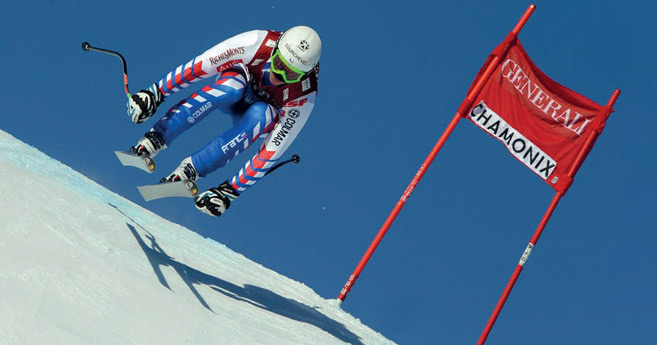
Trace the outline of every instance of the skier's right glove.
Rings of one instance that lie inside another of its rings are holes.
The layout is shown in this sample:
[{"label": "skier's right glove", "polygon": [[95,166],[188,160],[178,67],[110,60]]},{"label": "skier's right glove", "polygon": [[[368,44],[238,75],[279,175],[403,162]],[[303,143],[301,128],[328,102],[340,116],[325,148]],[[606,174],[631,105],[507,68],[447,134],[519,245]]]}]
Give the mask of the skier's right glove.
[{"label": "skier's right glove", "polygon": [[131,96],[127,103],[127,113],[128,115],[134,123],[139,124],[145,121],[153,115],[156,111],[158,106],[164,101],[164,97],[157,84],[153,84],[148,89],[139,91]]},{"label": "skier's right glove", "polygon": [[196,196],[194,200],[196,208],[202,212],[211,216],[220,216],[229,208],[232,201],[238,198],[240,194],[226,181],[218,187],[210,189]]}]

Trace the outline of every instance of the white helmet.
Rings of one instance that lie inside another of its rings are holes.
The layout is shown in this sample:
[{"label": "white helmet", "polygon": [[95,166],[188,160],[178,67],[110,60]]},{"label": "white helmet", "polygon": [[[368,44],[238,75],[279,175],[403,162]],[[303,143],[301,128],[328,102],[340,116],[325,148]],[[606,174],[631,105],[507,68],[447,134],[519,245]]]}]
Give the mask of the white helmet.
[{"label": "white helmet", "polygon": [[312,28],[305,26],[297,26],[289,29],[282,34],[278,42],[278,49],[285,60],[293,67],[305,73],[310,71],[315,67],[319,60],[321,55],[321,41],[319,35]]}]

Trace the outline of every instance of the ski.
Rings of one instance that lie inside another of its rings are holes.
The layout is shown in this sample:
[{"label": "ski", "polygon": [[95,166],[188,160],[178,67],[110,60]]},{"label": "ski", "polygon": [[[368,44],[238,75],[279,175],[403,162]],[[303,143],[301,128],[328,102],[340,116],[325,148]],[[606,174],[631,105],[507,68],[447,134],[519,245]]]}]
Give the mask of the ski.
[{"label": "ski", "polygon": [[130,166],[138,168],[149,173],[153,172],[155,168],[155,164],[152,158],[148,156],[144,155],[140,156],[135,154],[131,152],[121,151],[113,151],[123,166]]},{"label": "ski", "polygon": [[149,201],[162,198],[173,197],[182,197],[193,198],[198,192],[198,187],[193,181],[189,180],[181,181],[141,186],[137,187],[145,201]]}]

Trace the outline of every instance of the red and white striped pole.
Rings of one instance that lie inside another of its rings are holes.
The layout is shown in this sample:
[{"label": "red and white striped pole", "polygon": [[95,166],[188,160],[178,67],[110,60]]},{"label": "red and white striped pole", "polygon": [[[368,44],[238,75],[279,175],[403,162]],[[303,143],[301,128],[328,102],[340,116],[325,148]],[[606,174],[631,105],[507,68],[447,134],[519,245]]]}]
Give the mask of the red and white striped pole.
[{"label": "red and white striped pole", "polygon": [[[557,191],[532,237],[503,292],[476,345],[483,345],[485,342],[504,305],[522,270],[531,253],[561,198],[565,194]],[[567,173],[568,178],[572,180],[594,143],[600,133],[594,131],[590,131],[586,141],[576,158],[575,163]],[[620,94],[620,90],[616,89],[610,98],[606,106],[606,119],[612,111],[613,106]]]},{"label": "red and white striped pole", "polygon": [[[495,56],[491,62],[475,83],[457,112],[427,157],[384,223],[382,227],[362,258],[354,271],[350,276],[340,293],[338,297],[338,304],[342,303],[353,286],[372,255],[408,199],[446,141],[451,134],[461,118],[463,118],[462,109],[469,109],[473,102],[476,96],[499,63],[499,57]],[[516,37],[531,15],[536,7],[532,4],[525,12],[519,21],[510,33]]]}]

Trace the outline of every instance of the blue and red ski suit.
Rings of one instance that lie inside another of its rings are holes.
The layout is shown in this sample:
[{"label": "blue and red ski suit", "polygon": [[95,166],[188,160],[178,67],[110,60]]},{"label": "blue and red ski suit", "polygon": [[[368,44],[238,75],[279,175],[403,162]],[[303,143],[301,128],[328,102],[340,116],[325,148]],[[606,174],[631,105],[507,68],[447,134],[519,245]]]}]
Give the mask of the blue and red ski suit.
[{"label": "blue and red ski suit", "polygon": [[229,161],[252,145],[259,138],[265,135],[265,140],[259,151],[229,181],[235,190],[241,193],[261,179],[265,174],[280,158],[301,130],[313,109],[317,92],[319,65],[296,83],[273,85],[269,80],[269,62],[281,32],[260,30],[254,30],[237,35],[218,44],[186,63],[175,68],[157,83],[163,95],[167,97],[201,80],[214,78],[214,82],[198,90],[169,109],[167,113],[153,126],[152,130],[159,133],[168,147],[179,135],[196,124],[217,109],[231,116],[233,125],[191,156],[192,163],[201,178],[226,165]]}]

